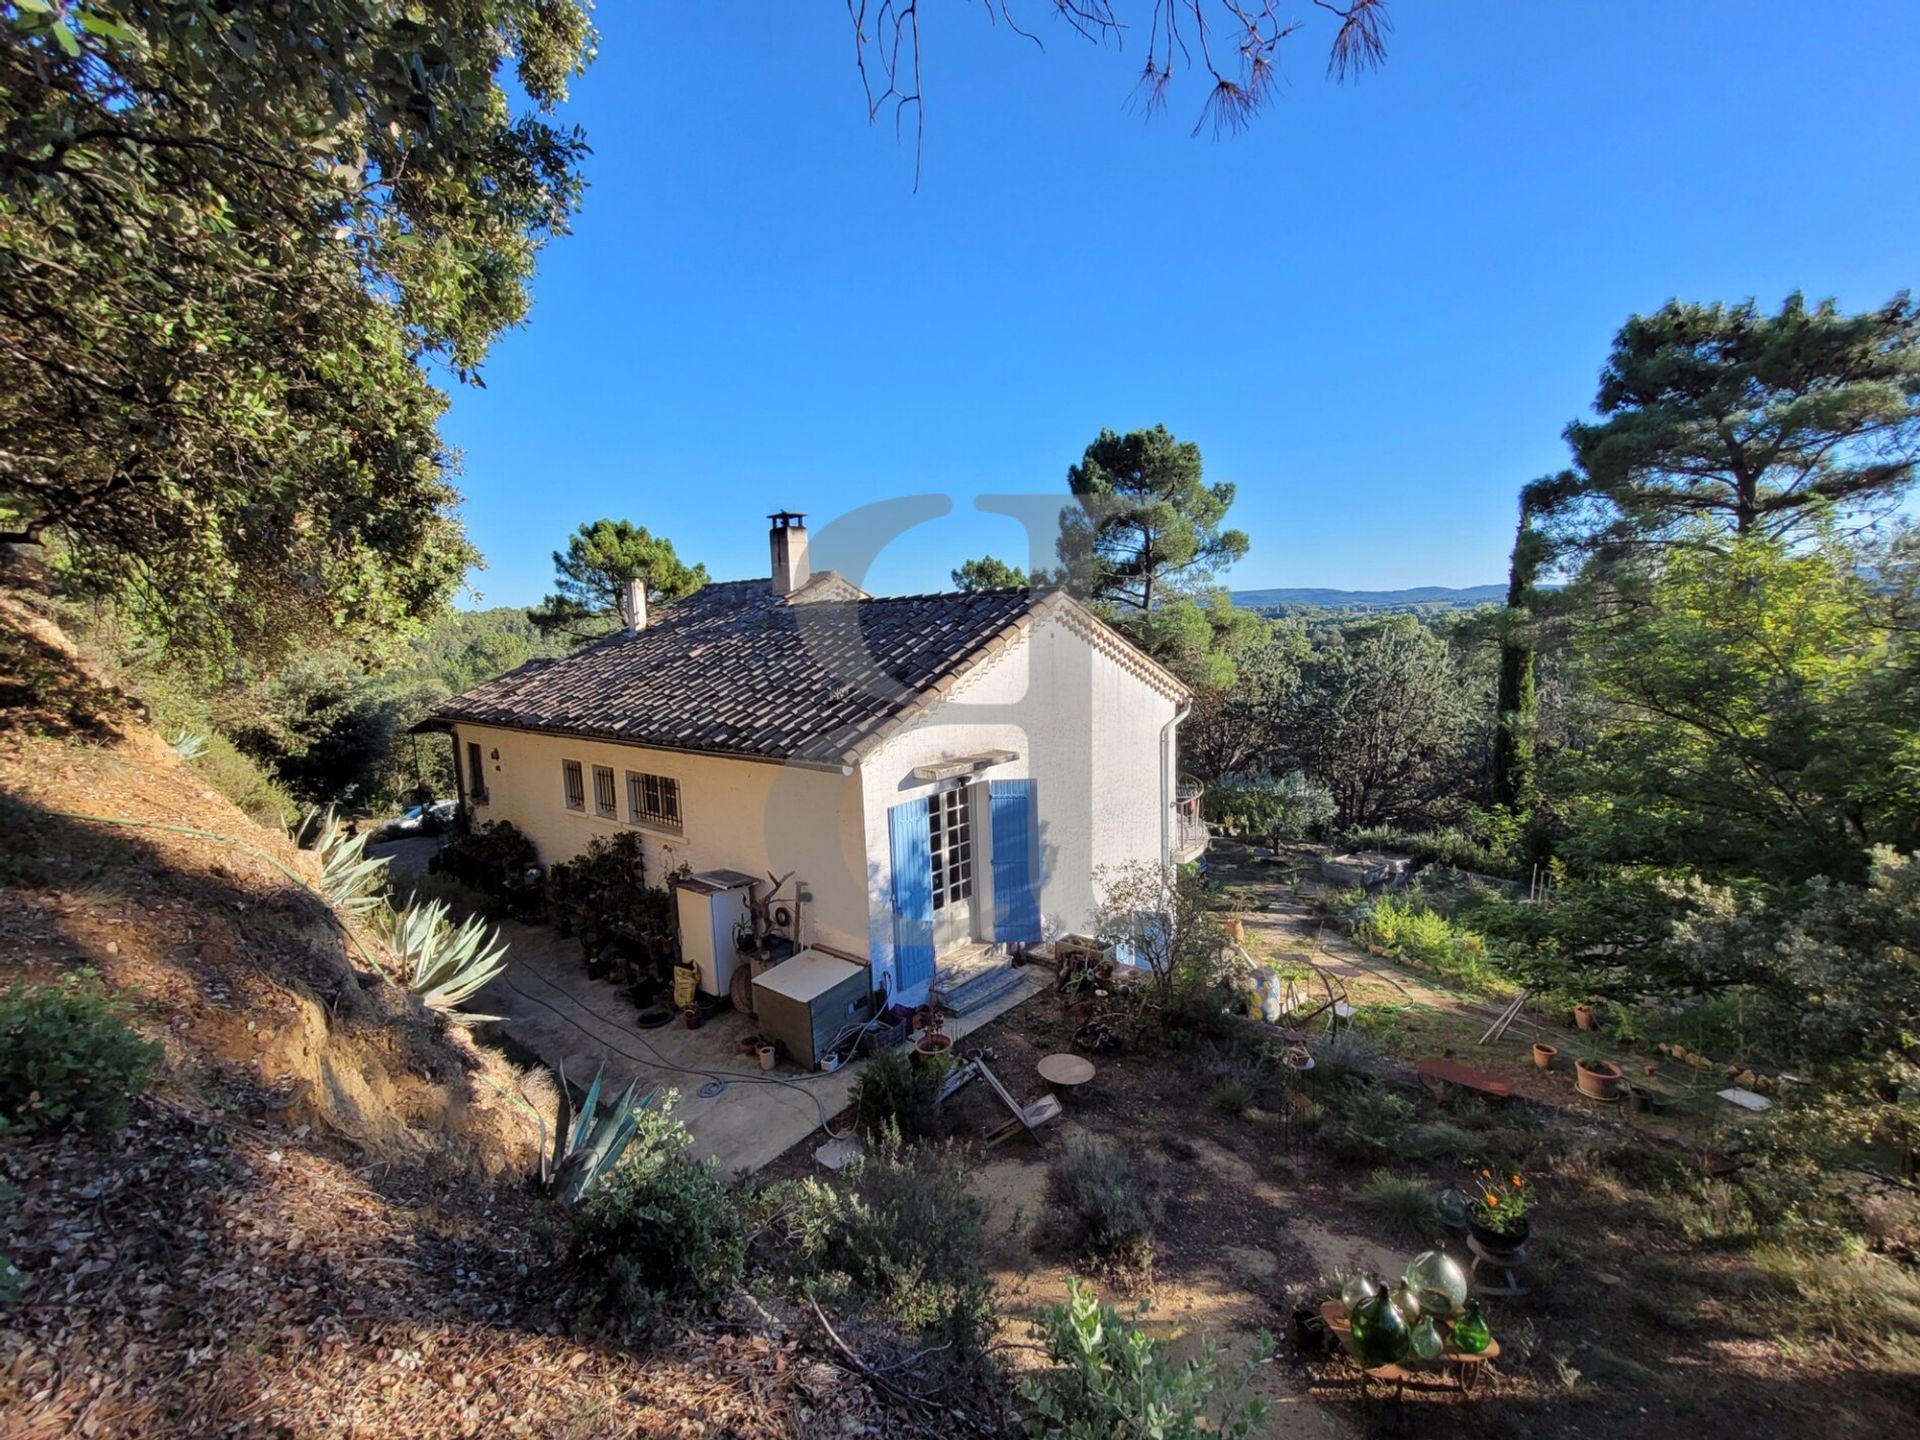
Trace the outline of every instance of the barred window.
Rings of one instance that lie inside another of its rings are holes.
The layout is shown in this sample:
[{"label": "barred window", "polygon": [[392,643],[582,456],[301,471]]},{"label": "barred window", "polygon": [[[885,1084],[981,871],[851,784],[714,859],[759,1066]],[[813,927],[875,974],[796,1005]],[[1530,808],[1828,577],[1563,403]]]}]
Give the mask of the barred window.
[{"label": "barred window", "polygon": [[636,772],[627,772],[626,778],[629,819],[631,823],[678,830],[682,829],[679,784],[674,778]]},{"label": "barred window", "polygon": [[617,812],[614,770],[610,767],[596,765],[593,769],[596,814],[606,818],[616,818]]},{"label": "barred window", "polygon": [[466,748],[467,753],[469,798],[476,803],[484,803],[489,799],[481,745],[474,742],[468,742]]},{"label": "barred window", "polygon": [[563,760],[563,770],[566,807],[570,810],[585,811],[585,788],[581,762],[574,760]]}]

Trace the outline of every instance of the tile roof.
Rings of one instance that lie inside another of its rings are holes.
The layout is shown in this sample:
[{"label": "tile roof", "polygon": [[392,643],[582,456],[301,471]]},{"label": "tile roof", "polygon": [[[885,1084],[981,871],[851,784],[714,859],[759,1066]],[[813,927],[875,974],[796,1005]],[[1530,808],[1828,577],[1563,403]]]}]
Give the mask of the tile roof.
[{"label": "tile roof", "polygon": [[637,634],[620,632],[562,659],[533,662],[439,705],[432,720],[524,728],[669,748],[770,759],[839,764],[856,759],[860,745],[964,670],[996,639],[1016,631],[1049,597],[1013,590],[787,604],[762,580],[708,584],[693,595],[658,610],[649,628]]}]

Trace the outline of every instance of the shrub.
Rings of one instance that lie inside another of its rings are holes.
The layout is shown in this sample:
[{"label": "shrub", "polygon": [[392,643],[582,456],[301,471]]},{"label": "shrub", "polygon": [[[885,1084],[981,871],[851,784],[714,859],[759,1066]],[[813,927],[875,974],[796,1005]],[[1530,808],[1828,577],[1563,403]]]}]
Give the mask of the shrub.
[{"label": "shrub", "polygon": [[193,755],[182,754],[199,777],[257,823],[278,831],[288,827],[300,810],[291,793],[272,776],[269,771],[239,749],[226,736],[215,730],[200,736],[201,746]]},{"label": "shrub", "polygon": [[1252,1095],[1246,1082],[1237,1078],[1226,1078],[1214,1084],[1207,1093],[1207,1103],[1218,1113],[1231,1118],[1243,1117],[1252,1106]]},{"label": "shrub", "polygon": [[1222,1012],[1231,998],[1230,987],[1240,964],[1214,909],[1215,897],[1205,878],[1177,868],[1140,863],[1102,871],[1098,877],[1104,896],[1096,928],[1100,938],[1147,978],[1141,988],[1164,1015],[1178,1002],[1183,1019]]},{"label": "shrub", "polygon": [[1428,905],[1417,893],[1402,896],[1383,894],[1353,912],[1355,937],[1390,955],[1423,966],[1471,990],[1495,996],[1512,995],[1514,987],[1491,960],[1485,938],[1472,931],[1456,926],[1446,915]]},{"label": "shrub", "polygon": [[[26,1276],[4,1252],[0,1252],[0,1304],[11,1303],[19,1299]],[[0,1220],[4,1220],[6,1214],[17,1200],[19,1192],[6,1182],[0,1180]],[[10,1127],[4,1118],[0,1118],[0,1137],[4,1137]]]},{"label": "shrub", "polygon": [[661,1106],[637,1111],[633,1135],[620,1164],[592,1188],[576,1219],[571,1252],[594,1307],[630,1325],[644,1326],[672,1310],[710,1310],[724,1300],[743,1276],[747,1244],[737,1200],[713,1163],[692,1158],[688,1130],[668,1114],[672,1096]]},{"label": "shrub", "polygon": [[1137,1264],[1150,1262],[1153,1228],[1159,1217],[1156,1200],[1140,1176],[1140,1160],[1112,1142],[1097,1136],[1082,1135],[1069,1140],[1050,1168],[1050,1188],[1067,1221],[1067,1243],[1077,1251]]},{"label": "shrub", "polygon": [[1353,1191],[1353,1198],[1357,1204],[1377,1217],[1390,1232],[1403,1241],[1416,1244],[1436,1233],[1439,1223],[1438,1202],[1430,1187],[1424,1180],[1398,1176],[1384,1170],[1377,1170]]},{"label": "shrub", "polygon": [[1297,770],[1281,776],[1263,775],[1222,778],[1211,783],[1202,796],[1203,817],[1232,835],[1254,837],[1272,842],[1303,838],[1333,819],[1338,807],[1330,790]]},{"label": "shrub", "polygon": [[128,1097],[144,1088],[161,1056],[159,1047],[139,1037],[126,1022],[124,1007],[109,995],[96,973],[86,969],[55,984],[15,983],[0,995],[0,1114],[29,1129],[73,1125],[114,1129],[126,1123]]},{"label": "shrub", "polygon": [[429,861],[429,872],[447,875],[465,888],[493,899],[503,898],[521,873],[538,863],[538,852],[531,839],[509,821],[469,825],[456,831]]},{"label": "shrub", "polygon": [[1480,1143],[1472,1133],[1458,1124],[1444,1120],[1434,1120],[1415,1125],[1405,1131],[1401,1138],[1401,1151],[1409,1157],[1424,1160],[1448,1159],[1459,1160],[1472,1153]]},{"label": "shrub", "polygon": [[794,1188],[788,1228],[809,1268],[808,1284],[834,1298],[855,1298],[898,1324],[916,1330],[937,1330],[962,1359],[979,1355],[992,1328],[992,1288],[982,1264],[988,1205],[968,1190],[957,1152],[945,1147],[903,1145],[897,1133],[889,1131],[873,1142],[867,1156],[836,1184],[809,1178]]},{"label": "shrub", "polygon": [[1073,1279],[1066,1304],[1042,1308],[1032,1328],[1033,1338],[1044,1348],[1055,1367],[1022,1384],[1021,1395],[1033,1412],[1037,1431],[1064,1440],[1108,1440],[1117,1436],[1151,1436],[1158,1440],[1201,1440],[1201,1436],[1243,1440],[1264,1423],[1268,1405],[1262,1397],[1249,1395],[1257,1368],[1272,1355],[1272,1341],[1263,1333],[1253,1359],[1233,1366],[1223,1363],[1212,1340],[1205,1341],[1197,1358],[1175,1363],[1161,1346],[1111,1309],[1100,1305],[1088,1287]]},{"label": "shrub", "polygon": [[946,1056],[929,1057],[923,1065],[915,1065],[908,1050],[892,1048],[880,1051],[868,1060],[850,1095],[855,1128],[863,1135],[881,1138],[890,1128],[896,1136],[908,1139],[935,1137],[942,1132],[943,1120],[939,1107],[940,1097],[953,1062]]},{"label": "shrub", "polygon": [[1355,1075],[1325,1089],[1321,1097],[1331,1119],[1320,1132],[1338,1155],[1351,1160],[1373,1164],[1388,1158],[1397,1150],[1402,1134],[1416,1113],[1413,1103],[1376,1080]]}]

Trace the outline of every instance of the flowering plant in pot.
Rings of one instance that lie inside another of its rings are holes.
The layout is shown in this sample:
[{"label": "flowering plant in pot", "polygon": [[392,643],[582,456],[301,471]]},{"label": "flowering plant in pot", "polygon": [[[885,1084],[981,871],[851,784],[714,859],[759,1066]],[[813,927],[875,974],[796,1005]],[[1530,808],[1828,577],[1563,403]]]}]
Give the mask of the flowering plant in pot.
[{"label": "flowering plant in pot", "polygon": [[1530,1232],[1531,1189],[1519,1173],[1483,1167],[1472,1176],[1467,1187],[1467,1219],[1469,1232],[1485,1249],[1495,1252],[1513,1251],[1524,1244]]}]

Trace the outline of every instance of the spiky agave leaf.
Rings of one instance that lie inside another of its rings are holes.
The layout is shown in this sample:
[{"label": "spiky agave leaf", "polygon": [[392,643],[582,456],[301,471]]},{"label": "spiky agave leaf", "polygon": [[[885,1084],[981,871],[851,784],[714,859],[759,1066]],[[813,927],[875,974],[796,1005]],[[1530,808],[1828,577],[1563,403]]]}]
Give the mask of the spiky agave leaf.
[{"label": "spiky agave leaf", "polygon": [[340,909],[352,916],[363,917],[381,905],[386,887],[387,858],[367,858],[364,853],[370,835],[350,835],[332,806],[322,811],[311,809],[303,816],[296,834],[310,839],[310,847],[320,856],[322,867],[320,890]]},{"label": "spiky agave leaf", "polygon": [[636,1081],[630,1084],[620,1098],[612,1102],[605,1114],[597,1118],[584,1146],[569,1157],[569,1168],[562,1181],[561,1197],[568,1206],[576,1205],[596,1181],[614,1168],[637,1129],[635,1093]]},{"label": "spiky agave leaf", "polygon": [[637,1081],[631,1083],[619,1098],[610,1102],[603,1115],[597,1105],[603,1077],[598,1071],[569,1130],[567,1123],[565,1073],[561,1073],[562,1109],[555,1156],[549,1183],[567,1206],[577,1205],[597,1181],[614,1169],[637,1132],[639,1114],[656,1103],[657,1091],[636,1099]]},{"label": "spiky agave leaf", "polygon": [[[408,969],[408,989],[431,1007],[448,1012],[457,1008],[504,970],[507,945],[494,928],[473,916],[456,926],[450,922],[446,903],[436,900],[413,904],[393,914],[388,924],[388,944]],[[498,1018],[487,1016],[468,1016],[476,1020]]]}]

